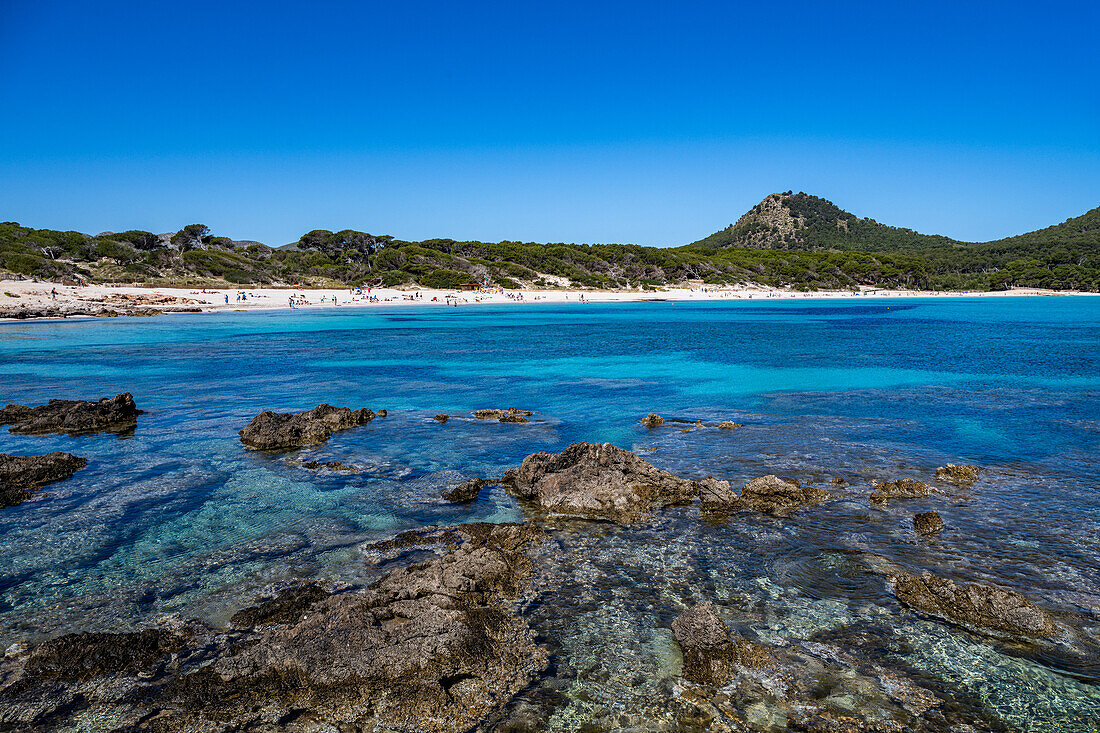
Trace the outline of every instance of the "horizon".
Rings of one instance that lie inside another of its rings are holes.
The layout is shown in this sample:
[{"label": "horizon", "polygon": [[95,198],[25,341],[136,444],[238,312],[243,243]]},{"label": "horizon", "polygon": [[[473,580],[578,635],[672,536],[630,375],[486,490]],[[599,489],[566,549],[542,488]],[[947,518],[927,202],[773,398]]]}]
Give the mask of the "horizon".
[{"label": "horizon", "polygon": [[880,223],[969,242],[989,241],[1051,226],[1096,208],[1100,182],[1100,101],[1088,93],[1100,69],[1088,32],[1100,21],[1100,7],[1079,3],[1062,13],[981,3],[963,9],[939,2],[911,11],[863,4],[833,10],[795,2],[780,9],[710,5],[672,10],[662,5],[456,8],[440,3],[378,8],[341,5],[301,10],[246,3],[229,8],[206,2],[168,9],[123,2],[104,9],[71,2],[45,5],[18,1],[0,4],[0,90],[17,103],[0,124],[0,218],[35,227],[94,233],[132,228],[165,233],[199,221],[223,236],[281,246],[314,229],[355,229],[412,241],[429,239],[683,245],[725,228],[771,192],[801,190]]}]

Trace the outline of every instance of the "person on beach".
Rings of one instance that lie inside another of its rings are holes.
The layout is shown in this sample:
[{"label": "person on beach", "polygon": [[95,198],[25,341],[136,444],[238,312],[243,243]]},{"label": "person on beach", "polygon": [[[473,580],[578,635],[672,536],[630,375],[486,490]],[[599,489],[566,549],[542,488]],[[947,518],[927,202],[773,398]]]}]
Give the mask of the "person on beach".
[{"label": "person on beach", "polygon": [[57,295],[57,291],[55,287],[51,289],[51,299],[56,300]]}]

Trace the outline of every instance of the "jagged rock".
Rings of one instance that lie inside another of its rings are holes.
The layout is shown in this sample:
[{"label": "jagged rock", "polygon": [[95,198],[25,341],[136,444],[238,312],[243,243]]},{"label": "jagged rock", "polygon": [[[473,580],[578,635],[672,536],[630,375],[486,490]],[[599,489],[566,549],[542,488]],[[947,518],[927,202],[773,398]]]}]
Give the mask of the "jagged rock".
[{"label": "jagged rock", "polygon": [[663,425],[665,422],[664,418],[654,413],[651,413],[641,421],[643,426],[650,429]]},{"label": "jagged rock", "polygon": [[944,523],[940,515],[935,511],[926,511],[928,512],[919,513],[914,516],[913,521],[914,527],[917,532],[924,535],[930,535],[938,533],[944,529]]},{"label": "jagged rock", "polygon": [[375,416],[379,418],[386,418],[388,415],[388,409],[380,409],[375,412]]},{"label": "jagged rock", "polygon": [[436,414],[433,419],[441,424],[447,422],[449,418],[449,416],[445,414]]},{"label": "jagged rock", "polygon": [[7,454],[0,454],[0,507],[12,506],[20,503],[31,496],[31,490],[54,482],[71,478],[74,473],[87,465],[86,459],[62,452],[52,452],[41,456],[15,456]]},{"label": "jagged rock", "polygon": [[775,516],[785,516],[805,506],[814,506],[826,502],[831,496],[826,490],[812,487],[801,487],[797,481],[786,481],[774,475],[767,475],[752,480],[742,489],[737,506],[751,509]]},{"label": "jagged rock", "polygon": [[958,465],[949,463],[945,466],[937,468],[935,474],[936,479],[954,484],[964,489],[972,487],[979,477],[979,467],[971,465]]},{"label": "jagged rock", "polygon": [[559,454],[541,452],[526,457],[518,468],[509,469],[501,481],[514,496],[535,501],[544,509],[556,513],[589,518],[605,518],[622,522],[632,521],[646,515],[652,508],[687,502],[699,493],[699,484],[656,468],[633,453],[608,443],[602,444],[574,443]]},{"label": "jagged rock", "polygon": [[744,427],[743,424],[731,420],[727,420],[721,422],[718,427],[724,430],[731,430],[739,428]]},{"label": "jagged rock", "polygon": [[375,414],[369,409],[352,410],[346,407],[336,407],[326,404],[322,404],[310,410],[299,413],[279,413],[265,411],[256,416],[239,434],[241,441],[247,448],[255,450],[286,450],[323,443],[335,432],[371,422]]},{"label": "jagged rock", "polygon": [[1015,591],[974,583],[957,583],[926,571],[919,576],[900,572],[893,578],[894,592],[900,602],[927,614],[979,631],[990,631],[1036,637],[1052,637],[1057,629],[1050,615]]},{"label": "jagged rock", "polygon": [[530,422],[525,418],[533,415],[532,411],[515,408],[510,408],[506,410],[492,408],[487,409],[474,410],[474,417],[480,420],[491,419],[496,419],[501,422],[514,423],[523,423]]},{"label": "jagged rock", "polygon": [[723,480],[717,480],[712,477],[708,477],[699,483],[699,492],[702,509],[706,511],[719,511],[725,509],[736,509],[739,505],[739,496],[732,488],[730,482]]},{"label": "jagged rock", "polygon": [[724,685],[735,677],[740,667],[756,668],[770,665],[775,661],[768,650],[731,633],[716,611],[712,602],[708,601],[696,605],[681,613],[672,625],[675,640],[680,646],[683,657],[682,676],[690,681],[702,684],[720,686]]},{"label": "jagged rock", "polygon": [[232,633],[193,624],[177,631],[154,629],[128,634],[79,634],[48,641],[6,661],[0,689],[0,729],[76,729],[90,724],[97,729],[156,731],[160,733],[256,731],[386,730],[407,733],[446,733],[474,729],[546,669],[548,657],[517,610],[514,599],[528,587],[533,569],[525,549],[545,536],[529,526],[476,524],[421,532],[427,540],[445,546],[446,552],[425,562],[392,569],[363,591],[328,592],[315,584],[299,585],[234,616]]},{"label": "jagged rock", "polygon": [[932,493],[932,488],[923,482],[906,478],[885,482],[875,482],[869,500],[872,505],[881,506],[885,505],[889,499],[905,499],[925,497]]},{"label": "jagged rock", "polygon": [[30,435],[53,433],[63,433],[71,435],[80,435],[101,432],[127,432],[135,429],[137,417],[140,413],[130,393],[121,393],[112,398],[102,398],[96,401],[50,399],[47,404],[31,407],[11,404],[0,410],[0,425],[11,424],[10,433]]},{"label": "jagged rock", "polygon": [[488,479],[474,478],[466,481],[446,491],[442,494],[442,498],[450,502],[465,503],[475,500],[483,487],[491,483]]}]

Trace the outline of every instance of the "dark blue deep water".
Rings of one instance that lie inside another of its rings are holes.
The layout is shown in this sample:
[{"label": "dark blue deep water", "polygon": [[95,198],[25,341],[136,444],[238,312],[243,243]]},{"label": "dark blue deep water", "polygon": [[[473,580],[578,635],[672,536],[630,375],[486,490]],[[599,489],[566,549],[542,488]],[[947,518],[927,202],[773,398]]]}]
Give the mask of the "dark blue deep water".
[{"label": "dark blue deep water", "polygon": [[[569,554],[572,571],[545,592],[537,622],[541,636],[562,660],[553,696],[532,690],[532,699],[554,707],[551,727],[572,731],[611,711],[638,709],[650,683],[674,675],[678,657],[668,625],[687,604],[712,599],[768,639],[801,641],[877,638],[876,663],[930,685],[1009,729],[1090,730],[1100,725],[1100,397],[1100,297],[943,299],[841,303],[825,301],[385,308],[162,316],[157,318],[0,324],[0,401],[35,405],[52,397],[95,398],[129,390],[144,411],[133,436],[27,437],[0,432],[0,452],[27,454],[63,449],[88,458],[89,467],[19,506],[0,510],[0,635],[5,645],[68,631],[138,629],[171,615],[220,623],[270,585],[303,576],[362,583],[365,543],[429,524],[522,520],[522,508],[495,487],[465,508],[440,501],[439,491],[469,476],[496,476],[535,450],[557,451],[573,441],[610,441],[680,475],[745,480],[769,472],[825,486],[834,474],[850,480],[826,506],[781,520],[742,514],[722,524],[701,521],[696,507],[672,509],[640,528],[561,522],[557,552]],[[883,581],[882,568],[899,567],[1013,587],[1080,632],[1043,651],[1014,648],[900,608]],[[312,472],[241,448],[236,432],[261,410],[298,411],[320,403],[389,409],[389,415],[297,456],[356,464],[358,473]],[[907,476],[927,480],[945,462],[980,464],[986,471],[974,489],[872,509],[866,503],[871,481]],[[469,420],[473,408],[513,406],[536,411],[531,423],[519,425]],[[932,507],[941,513],[948,529],[931,540],[913,535],[911,515]],[[741,430],[681,429],[728,419],[745,424]],[[649,432],[638,421],[652,411],[670,421]],[[443,425],[430,419],[441,411],[456,417]]]}]

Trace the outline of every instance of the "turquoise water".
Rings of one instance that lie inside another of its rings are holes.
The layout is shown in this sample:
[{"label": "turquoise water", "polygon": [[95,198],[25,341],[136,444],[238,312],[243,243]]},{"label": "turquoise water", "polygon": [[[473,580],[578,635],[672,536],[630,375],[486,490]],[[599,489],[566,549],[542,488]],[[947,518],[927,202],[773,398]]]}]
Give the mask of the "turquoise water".
[{"label": "turquoise water", "polygon": [[[949,695],[961,709],[1019,730],[1088,730],[1100,717],[1100,665],[1095,656],[1100,607],[1100,298],[1006,298],[844,302],[671,303],[343,309],[0,324],[0,401],[35,405],[51,397],[92,398],[130,390],[144,412],[133,437],[26,437],[0,432],[0,452],[70,451],[90,459],[87,470],[0,514],[0,632],[5,643],[68,631],[138,628],[171,614],[219,623],[269,585],[304,576],[361,584],[370,572],[361,546],[400,530],[437,523],[520,520],[521,507],[495,488],[466,508],[439,501],[438,492],[468,476],[497,475],[529,454],[581,440],[615,442],[678,474],[743,481],[768,471],[822,484],[838,473],[851,481],[828,506],[781,521],[743,515],[724,524],[700,522],[697,508],[671,510],[642,528],[561,523],[553,549],[572,572],[548,578],[537,627],[560,660],[554,680],[530,691],[530,704],[545,707],[548,726],[565,730],[637,708],[655,689],[607,672],[627,665],[655,685],[674,673],[676,651],[667,627],[686,604],[711,598],[757,633],[810,642],[826,638]],[[878,570],[896,565],[1015,587],[1081,632],[1048,649],[1019,649],[929,621],[897,607]],[[242,449],[235,433],[261,410],[298,411],[320,403],[389,409],[389,415],[297,455],[356,464],[357,473],[314,473]],[[906,475],[926,479],[944,462],[976,463],[988,469],[974,490],[871,510],[866,501],[870,481]],[[512,405],[537,412],[530,425],[455,419],[440,426],[430,416]],[[936,539],[918,540],[908,522],[914,511],[939,510],[948,529]],[[681,432],[676,421],[744,422],[742,430]],[[637,422],[651,410],[672,420],[651,433]]]}]

